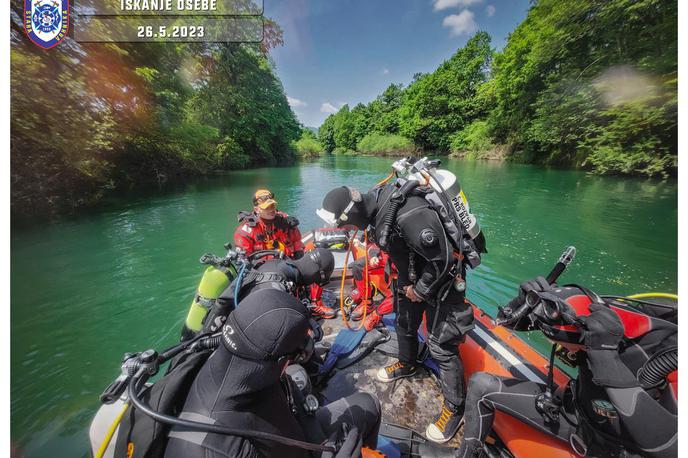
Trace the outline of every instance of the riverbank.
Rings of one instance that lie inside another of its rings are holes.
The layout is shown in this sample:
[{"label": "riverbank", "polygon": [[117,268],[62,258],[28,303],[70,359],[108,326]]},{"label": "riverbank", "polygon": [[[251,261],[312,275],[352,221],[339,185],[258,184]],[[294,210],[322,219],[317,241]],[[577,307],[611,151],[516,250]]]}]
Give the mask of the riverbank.
[{"label": "riverbank", "polygon": [[[624,175],[666,178],[677,175],[678,162],[677,79],[677,0],[639,4],[617,0],[573,3],[563,0],[544,0],[532,3],[526,19],[513,30],[500,51],[495,51],[491,37],[484,31],[479,31],[430,73],[417,73],[409,84],[391,84],[374,99],[365,104],[345,105],[325,119],[318,133],[325,151],[362,149],[359,144],[368,136],[402,136],[423,151],[450,151],[461,157],[565,166],[584,169],[600,175]],[[502,144],[515,145],[510,153],[491,147]]]}]

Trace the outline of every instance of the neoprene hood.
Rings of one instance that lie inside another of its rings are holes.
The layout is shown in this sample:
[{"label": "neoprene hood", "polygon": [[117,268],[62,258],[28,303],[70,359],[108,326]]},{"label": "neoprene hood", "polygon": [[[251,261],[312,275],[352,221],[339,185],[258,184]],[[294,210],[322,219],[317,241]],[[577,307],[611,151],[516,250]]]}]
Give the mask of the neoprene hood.
[{"label": "neoprene hood", "polygon": [[288,293],[274,289],[263,289],[250,294],[238,304],[238,308],[230,314],[222,331],[222,341],[227,350],[237,356],[251,360],[271,360],[275,361],[281,357],[292,354],[304,348],[308,338],[309,321],[306,307],[298,300]]},{"label": "neoprene hood", "polygon": [[369,223],[370,215],[367,214],[365,202],[366,195],[359,195],[360,201],[355,201],[350,188],[343,186],[334,189],[327,193],[323,201],[322,209],[334,215],[338,226],[344,226],[351,225],[363,230]]},{"label": "neoprene hood", "polygon": [[322,285],[326,284],[329,280],[334,269],[335,262],[332,252],[324,248],[316,248],[316,249],[306,252],[302,258],[294,261],[290,261],[298,271],[300,276],[299,283],[305,285],[309,285],[315,283]]}]

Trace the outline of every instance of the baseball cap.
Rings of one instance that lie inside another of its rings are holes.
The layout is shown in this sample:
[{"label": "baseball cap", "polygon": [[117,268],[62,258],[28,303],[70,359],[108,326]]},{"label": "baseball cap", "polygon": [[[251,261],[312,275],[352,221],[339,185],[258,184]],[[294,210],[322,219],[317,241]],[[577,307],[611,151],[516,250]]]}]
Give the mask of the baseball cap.
[{"label": "baseball cap", "polygon": [[277,205],[277,201],[274,198],[274,194],[270,191],[266,189],[260,189],[255,192],[253,199],[254,206],[258,206],[262,209],[266,209],[273,205]]}]

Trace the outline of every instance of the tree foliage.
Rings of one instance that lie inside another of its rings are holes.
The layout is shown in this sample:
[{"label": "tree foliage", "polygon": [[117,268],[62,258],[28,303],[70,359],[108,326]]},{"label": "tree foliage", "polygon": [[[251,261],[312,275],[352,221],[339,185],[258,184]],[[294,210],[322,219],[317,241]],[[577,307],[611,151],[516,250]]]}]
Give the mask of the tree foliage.
[{"label": "tree foliage", "polygon": [[15,4],[11,10],[11,145],[12,213],[16,216],[28,216],[68,210],[95,203],[110,190],[147,182],[159,182],[181,176],[291,161],[295,156],[291,143],[299,137],[301,129],[286,99],[282,85],[275,75],[266,52],[268,48],[281,44],[281,30],[273,21],[266,21],[267,38],[262,46],[202,43],[144,44],[79,44],[69,38],[47,53],[30,42],[22,30],[21,5]]},{"label": "tree foliage", "polygon": [[347,106],[326,119],[319,131],[325,151],[350,151],[359,146],[362,138],[372,133],[402,135],[426,152],[463,151],[474,157],[498,144],[510,144],[514,160],[585,167],[599,174],[616,173],[666,177],[677,171],[677,0],[539,0],[533,2],[526,18],[510,35],[503,50],[495,54],[490,48],[490,37],[484,32],[479,32],[433,72],[415,74],[409,86],[392,85],[368,105],[359,105],[352,110]]},{"label": "tree foliage", "polygon": [[297,155],[301,158],[312,158],[320,156],[323,152],[323,148],[321,144],[312,132],[308,129],[303,129],[300,138],[296,141],[292,143]]}]

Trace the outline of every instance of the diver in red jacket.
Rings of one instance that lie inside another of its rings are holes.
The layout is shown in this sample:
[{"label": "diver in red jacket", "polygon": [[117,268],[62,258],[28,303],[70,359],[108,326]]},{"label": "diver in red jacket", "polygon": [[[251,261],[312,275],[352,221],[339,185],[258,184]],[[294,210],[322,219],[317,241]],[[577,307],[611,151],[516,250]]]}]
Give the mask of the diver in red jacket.
[{"label": "diver in red jacket", "polygon": [[303,255],[304,247],[301,234],[298,228],[299,223],[297,219],[282,212],[277,211],[277,203],[272,192],[264,189],[260,189],[255,192],[253,199],[253,212],[239,212],[238,219],[240,224],[235,231],[234,238],[235,246],[244,250],[247,255],[260,250],[281,250],[287,257],[298,259]]},{"label": "diver in red jacket", "polygon": [[[260,189],[255,192],[253,199],[254,208],[252,212],[241,211],[238,216],[239,224],[235,231],[234,238],[235,246],[244,250],[247,255],[259,250],[280,250],[288,257],[295,259],[301,258],[305,252],[301,234],[298,228],[299,221],[295,218],[277,210],[277,202],[273,193],[265,189]],[[336,317],[336,310],[325,305],[322,301],[322,287],[314,284],[311,288],[311,313],[315,316],[328,319]]]},{"label": "diver in red jacket", "polygon": [[498,321],[515,330],[539,329],[550,340],[566,349],[575,359],[579,375],[566,386],[556,390],[550,379],[550,386],[530,381],[497,376],[479,371],[470,378],[466,403],[464,437],[457,456],[462,458],[478,456],[491,429],[496,411],[503,412],[520,421],[568,444],[581,456],[628,457],[642,456],[661,457],[677,457],[677,367],[678,362],[677,325],[664,319],[656,304],[647,304],[640,310],[622,302],[602,298],[588,289],[578,285],[560,286],[548,284],[544,278],[540,277],[521,284],[519,295],[500,311]]},{"label": "diver in red jacket", "polygon": [[[368,259],[367,275],[369,280],[366,287],[366,257],[362,256],[348,266],[352,273],[355,285],[349,296],[356,306],[352,312],[350,318],[356,321],[363,319],[364,311],[367,306],[366,316],[364,322],[364,328],[368,331],[372,330],[381,320],[383,315],[391,313],[393,309],[393,299],[391,288],[379,292],[385,296],[377,306],[373,305],[372,299],[374,287],[369,277],[373,275],[384,275],[386,281],[390,276],[392,268],[388,255],[375,244],[370,243],[367,249]],[[356,238],[353,244],[358,248],[364,245]],[[367,289],[368,297],[364,297]]]}]

